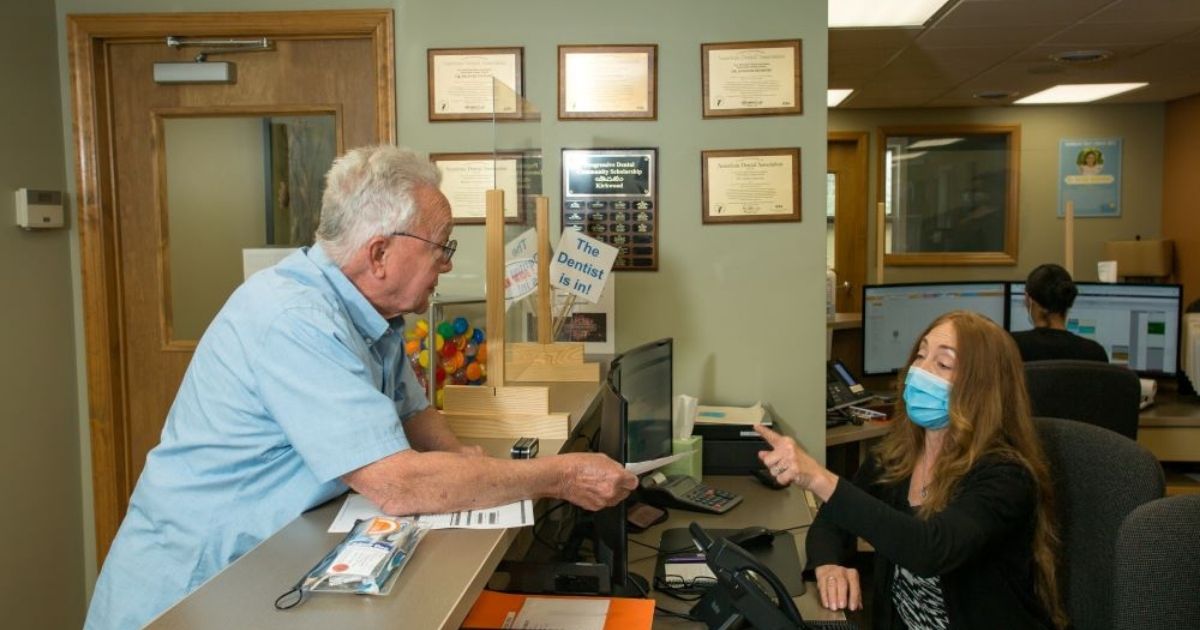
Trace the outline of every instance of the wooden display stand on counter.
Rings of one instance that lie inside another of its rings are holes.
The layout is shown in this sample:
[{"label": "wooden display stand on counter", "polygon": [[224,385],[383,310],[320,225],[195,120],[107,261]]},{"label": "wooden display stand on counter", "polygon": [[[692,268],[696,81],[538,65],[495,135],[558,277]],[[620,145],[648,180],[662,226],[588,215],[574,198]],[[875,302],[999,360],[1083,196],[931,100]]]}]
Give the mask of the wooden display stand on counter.
[{"label": "wooden display stand on counter", "polygon": [[504,195],[502,190],[488,190],[486,207],[486,230],[487,342],[489,350],[487,361],[487,383],[482,386],[446,385],[444,394],[443,413],[452,430],[461,438],[503,438],[534,437],[550,439],[567,439],[569,432],[569,414],[551,412],[549,389],[540,385],[508,386],[507,382],[599,382],[599,364],[583,362],[583,344],[551,343],[550,306],[548,220],[548,201],[544,196],[536,199],[539,262],[538,267],[538,343],[522,343],[506,344],[505,292]]}]

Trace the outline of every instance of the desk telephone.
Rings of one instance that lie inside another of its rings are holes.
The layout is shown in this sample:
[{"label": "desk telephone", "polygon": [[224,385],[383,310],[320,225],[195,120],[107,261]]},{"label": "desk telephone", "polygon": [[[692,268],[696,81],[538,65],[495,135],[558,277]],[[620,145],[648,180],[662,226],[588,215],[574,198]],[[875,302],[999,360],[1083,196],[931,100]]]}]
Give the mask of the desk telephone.
[{"label": "desk telephone", "polygon": [[649,504],[664,507],[672,507],[687,510],[723,514],[742,502],[742,497],[733,493],[717,489],[698,482],[686,475],[676,475],[668,476],[660,472],[655,472],[643,478],[641,482],[640,499]]},{"label": "desk telephone", "polygon": [[778,576],[741,547],[725,538],[714,539],[698,524],[694,522],[688,527],[696,548],[705,554],[706,562],[717,581],[691,610],[690,615],[703,623],[711,630],[749,627],[767,630],[855,630],[856,626],[848,621],[807,621],[803,619],[788,590]]},{"label": "desk telephone", "polygon": [[827,410],[831,411],[871,399],[871,395],[852,375],[848,369],[838,359],[827,361]]}]

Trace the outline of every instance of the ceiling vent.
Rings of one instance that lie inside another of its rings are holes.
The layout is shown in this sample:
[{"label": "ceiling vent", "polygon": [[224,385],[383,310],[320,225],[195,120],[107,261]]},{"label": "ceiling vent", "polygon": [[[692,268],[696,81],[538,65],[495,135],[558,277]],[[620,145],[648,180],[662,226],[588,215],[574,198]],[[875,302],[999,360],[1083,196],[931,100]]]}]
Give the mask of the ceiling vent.
[{"label": "ceiling vent", "polygon": [[1050,59],[1057,62],[1069,64],[1086,64],[1098,62],[1106,60],[1112,57],[1112,52],[1105,50],[1075,50],[1057,53],[1050,55]]}]

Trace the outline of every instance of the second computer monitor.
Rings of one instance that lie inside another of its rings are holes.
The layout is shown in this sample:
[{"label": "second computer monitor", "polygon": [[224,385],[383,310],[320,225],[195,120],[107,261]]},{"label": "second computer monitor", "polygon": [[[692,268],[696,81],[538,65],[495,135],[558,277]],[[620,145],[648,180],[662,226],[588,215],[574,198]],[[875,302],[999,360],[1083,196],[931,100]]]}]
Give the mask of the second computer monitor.
[{"label": "second computer monitor", "polygon": [[1006,282],[965,282],[959,283],[906,284],[864,286],[863,313],[863,370],[865,374],[876,375],[893,373],[906,366],[910,352],[919,335],[931,322],[944,313],[956,310],[967,310],[980,313],[1004,327],[1006,310]]},{"label": "second computer monitor", "polygon": [[[1179,329],[1182,286],[1173,284],[1142,284],[1076,283],[1078,293],[1073,306],[1068,312],[1067,331],[1094,340],[1103,346],[1112,363],[1127,365],[1142,374],[1159,376],[1176,374],[1178,366]],[[1034,328],[1024,303],[1025,283],[1010,283],[1009,331],[1018,332]]]}]

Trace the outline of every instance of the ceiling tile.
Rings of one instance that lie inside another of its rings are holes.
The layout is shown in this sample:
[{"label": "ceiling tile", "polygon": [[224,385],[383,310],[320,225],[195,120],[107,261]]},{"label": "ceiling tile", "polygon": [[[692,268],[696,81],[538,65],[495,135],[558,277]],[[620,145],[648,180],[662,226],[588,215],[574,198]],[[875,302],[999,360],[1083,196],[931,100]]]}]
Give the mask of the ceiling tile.
[{"label": "ceiling tile", "polygon": [[1096,23],[1081,23],[1066,29],[1047,39],[1043,44],[1098,47],[1126,44],[1149,44],[1160,43],[1190,33],[1200,26],[1200,21],[1192,20],[1179,20],[1166,22]]},{"label": "ceiling tile", "polygon": [[1109,23],[1172,22],[1183,20],[1200,20],[1200,3],[1195,0],[1118,0],[1085,19],[1084,22]]},{"label": "ceiling tile", "polygon": [[939,26],[926,30],[916,41],[916,46],[925,49],[975,47],[1002,46],[1028,46],[1036,44],[1058,31],[1062,27],[1054,25],[1027,25],[1017,29],[1009,26],[963,27],[943,27]]},{"label": "ceiling tile", "polygon": [[1067,25],[1072,24],[1110,3],[1113,0],[963,0],[937,22],[936,27],[1024,27],[1032,25]]}]

